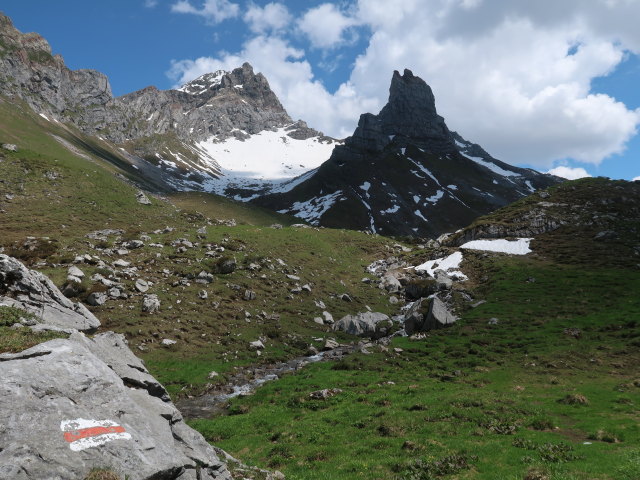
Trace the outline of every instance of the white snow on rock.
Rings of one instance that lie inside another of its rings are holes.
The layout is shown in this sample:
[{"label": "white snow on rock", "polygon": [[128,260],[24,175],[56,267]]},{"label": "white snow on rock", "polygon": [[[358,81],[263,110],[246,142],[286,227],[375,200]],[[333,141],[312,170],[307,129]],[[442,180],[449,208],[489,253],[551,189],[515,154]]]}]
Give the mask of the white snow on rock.
[{"label": "white snow on rock", "polygon": [[221,84],[222,78],[227,72],[223,70],[219,70],[215,72],[205,74],[187,83],[175,90],[194,95],[198,95],[203,93],[212,87]]},{"label": "white snow on rock", "polygon": [[436,203],[443,197],[444,193],[442,190],[438,190],[434,195],[424,200],[427,202],[432,203]]},{"label": "white snow on rock", "polygon": [[400,208],[400,206],[396,204],[393,205],[393,206],[385,210],[382,210],[381,213],[382,214],[396,213]]},{"label": "white snow on rock", "polygon": [[343,191],[339,191],[320,197],[314,197],[304,202],[295,202],[291,208],[280,210],[279,213],[290,213],[297,217],[305,220],[314,225],[318,225],[318,220],[339,198]]},{"label": "white snow on rock", "polygon": [[367,193],[371,186],[370,182],[366,181],[359,187],[359,188],[365,191]]},{"label": "white snow on rock", "polygon": [[427,222],[428,221],[423,215],[419,209],[416,209],[414,213],[416,216],[420,217],[423,221]]},{"label": "white snow on rock", "polygon": [[474,240],[464,244],[459,248],[494,252],[511,254],[514,255],[525,255],[531,252],[530,245],[531,238],[519,238],[519,239],[511,241],[504,239]]},{"label": "white snow on rock", "polygon": [[458,269],[463,259],[463,255],[462,252],[454,252],[454,253],[446,257],[428,261],[414,268],[417,271],[424,271],[433,277],[436,270],[442,270],[451,277],[455,277],[461,280],[465,280],[469,278]]},{"label": "white snow on rock", "polygon": [[505,177],[514,176],[520,176],[520,174],[512,171],[506,170],[491,162],[487,161],[480,157],[474,157],[466,154],[462,152],[460,152],[463,156],[487,168],[497,174]]}]

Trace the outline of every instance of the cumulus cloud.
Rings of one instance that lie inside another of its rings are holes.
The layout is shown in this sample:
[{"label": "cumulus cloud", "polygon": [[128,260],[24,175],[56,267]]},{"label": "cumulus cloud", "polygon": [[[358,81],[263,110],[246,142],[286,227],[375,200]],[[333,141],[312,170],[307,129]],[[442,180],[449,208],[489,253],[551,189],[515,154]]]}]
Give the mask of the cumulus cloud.
[{"label": "cumulus cloud", "polygon": [[239,16],[239,8],[238,4],[233,3],[228,0],[205,0],[200,8],[193,6],[189,0],[180,0],[171,6],[171,11],[175,13],[194,14],[202,17],[206,19],[207,23],[213,24],[217,24],[227,19],[233,18]]},{"label": "cumulus cloud", "polygon": [[640,181],[640,176],[636,176],[638,177],[634,177],[631,181]]},{"label": "cumulus cloud", "polygon": [[565,166],[559,166],[554,168],[547,171],[547,173],[560,177],[571,180],[580,179],[578,178],[592,177],[584,168],[573,168]]},{"label": "cumulus cloud", "polygon": [[292,21],[293,17],[285,5],[281,3],[272,2],[263,7],[253,4],[250,5],[243,18],[252,32],[260,34],[271,31],[279,31],[287,27]]},{"label": "cumulus cloud", "polygon": [[347,15],[338,9],[334,4],[329,3],[325,3],[314,8],[310,9],[302,16],[298,22],[298,27],[308,38],[312,46],[316,48],[325,49],[335,47],[345,41],[345,31],[359,23],[354,17]]},{"label": "cumulus cloud", "polygon": [[265,74],[285,107],[294,118],[301,118],[328,134],[340,137],[353,133],[360,113],[378,111],[387,101],[389,83],[393,70],[411,69],[433,87],[439,113],[444,116],[450,128],[507,162],[525,164],[547,169],[559,160],[568,158],[596,165],[606,158],[623,151],[640,124],[640,109],[632,110],[608,95],[592,93],[592,79],[611,74],[629,53],[640,53],[640,31],[634,19],[640,18],[640,2],[629,0],[564,0],[560,2],[549,0],[393,0],[355,0],[350,9],[342,10],[328,2],[306,11],[298,20],[297,26],[314,48],[329,49],[338,56],[345,43],[346,33],[355,26],[366,26],[370,33],[367,48],[355,59],[349,79],[334,91],[328,91],[316,77],[304,51],[294,47],[297,37],[273,36],[279,16],[273,11],[270,19],[259,20],[257,8],[266,13],[267,7],[250,7],[244,18],[258,36],[248,40],[236,53],[223,52],[215,57],[175,62],[172,71],[175,79],[187,81],[206,71],[222,68],[230,69],[248,61]]},{"label": "cumulus cloud", "polygon": [[155,8],[158,4],[158,0],[145,0],[144,5],[147,8]]}]

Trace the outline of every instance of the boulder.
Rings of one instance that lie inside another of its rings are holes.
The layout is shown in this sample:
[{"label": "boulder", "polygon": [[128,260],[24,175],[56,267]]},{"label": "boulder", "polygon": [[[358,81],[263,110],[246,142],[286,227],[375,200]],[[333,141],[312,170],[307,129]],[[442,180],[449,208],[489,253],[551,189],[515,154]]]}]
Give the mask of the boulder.
[{"label": "boulder", "polygon": [[243,295],[243,299],[246,301],[251,301],[256,299],[256,294],[254,291],[246,289]]},{"label": "boulder", "polygon": [[352,335],[371,338],[379,338],[387,335],[392,325],[390,318],[386,314],[375,312],[364,312],[353,315],[347,315],[333,325],[333,330],[340,330]]},{"label": "boulder", "polygon": [[45,276],[39,272],[27,268],[15,258],[0,254],[0,304],[20,308],[34,314],[41,329],[47,325],[55,328],[51,329],[73,329],[83,331],[93,331],[100,326],[99,320],[80,303],[74,303],[64,296],[56,286]]},{"label": "boulder", "polygon": [[104,304],[108,299],[108,294],[103,292],[92,292],[87,298],[87,303],[92,306],[100,306]]},{"label": "boulder", "polygon": [[147,371],[143,364],[128,348],[123,336],[111,332],[90,339],[79,333],[72,334],[69,339],[56,339],[16,354],[0,355],[0,409],[0,446],[0,478],[19,480],[46,479],[72,480],[85,478],[93,468],[106,468],[122,478],[133,480],[171,478],[213,480],[231,480],[229,472],[203,437],[185,424],[180,413],[170,401],[166,391]]},{"label": "boulder", "polygon": [[404,318],[404,326],[405,332],[409,335],[420,332],[425,332],[431,330],[448,326],[456,322],[458,318],[449,311],[445,303],[441,299],[436,296],[420,299],[413,303],[407,311]]},{"label": "boulder", "polygon": [[161,304],[158,295],[153,294],[143,296],[142,311],[148,313],[153,313],[159,310]]}]

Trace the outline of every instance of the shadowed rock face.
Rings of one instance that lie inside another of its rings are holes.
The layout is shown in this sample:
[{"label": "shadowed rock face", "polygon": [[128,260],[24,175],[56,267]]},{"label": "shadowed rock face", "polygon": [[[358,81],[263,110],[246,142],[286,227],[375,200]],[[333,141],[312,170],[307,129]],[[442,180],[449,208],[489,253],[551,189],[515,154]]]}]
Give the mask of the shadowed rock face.
[{"label": "shadowed rock face", "polygon": [[305,181],[289,192],[257,198],[254,202],[279,211],[296,215],[318,225],[330,227],[360,229],[388,235],[435,237],[467,225],[478,217],[510,203],[537,190],[558,183],[560,179],[528,169],[514,167],[494,158],[478,145],[471,143],[448,129],[443,118],[436,111],[434,95],[430,87],[408,69],[401,75],[396,70],[392,76],[388,102],[378,115],[363,113],[353,135],[341,146],[336,146],[330,159]]}]

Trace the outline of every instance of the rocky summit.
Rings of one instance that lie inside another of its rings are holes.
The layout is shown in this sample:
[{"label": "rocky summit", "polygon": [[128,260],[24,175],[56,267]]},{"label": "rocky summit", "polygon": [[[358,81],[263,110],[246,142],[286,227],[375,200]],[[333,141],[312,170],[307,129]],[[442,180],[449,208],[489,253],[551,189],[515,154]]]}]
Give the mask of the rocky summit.
[{"label": "rocky summit", "polygon": [[433,92],[427,84],[408,69],[401,75],[396,71],[392,77],[388,102],[378,115],[368,113],[361,116],[354,134],[346,140],[344,145],[336,146],[329,160],[289,192],[254,199],[258,204],[300,217],[316,225],[340,228],[355,228],[381,234],[434,237],[464,226],[477,217],[560,181],[557,177],[509,165],[494,158],[479,146],[465,140],[458,134],[448,129],[443,118],[437,114]]}]

